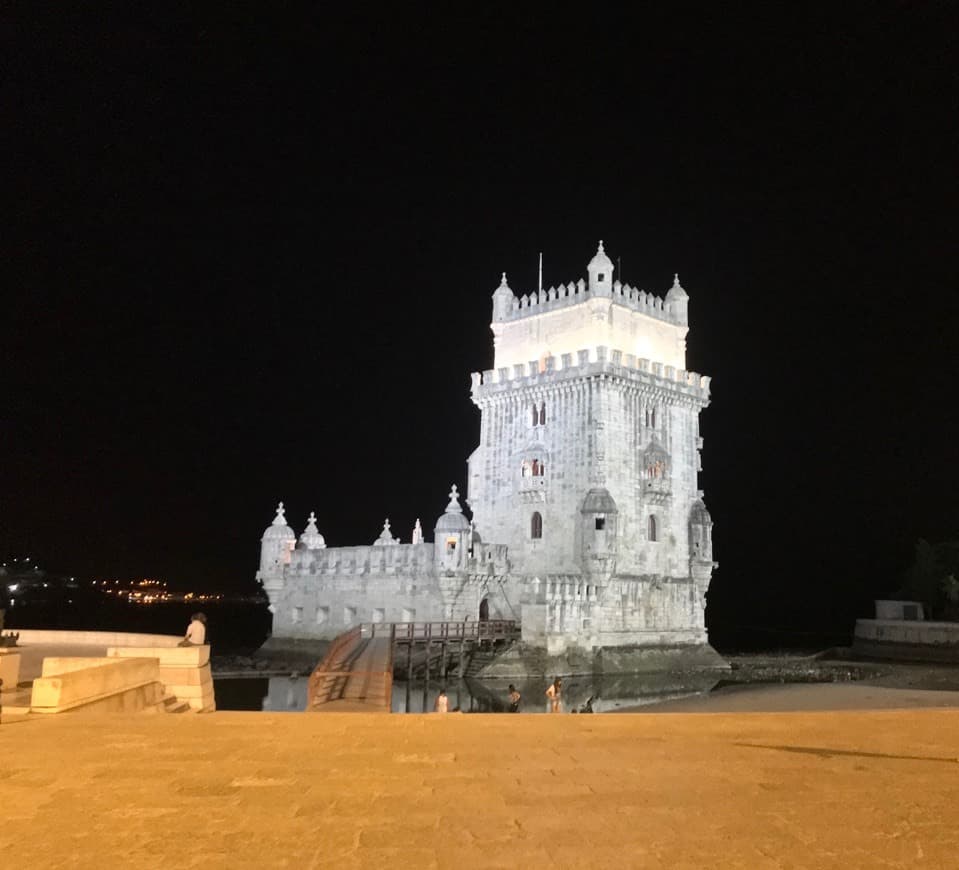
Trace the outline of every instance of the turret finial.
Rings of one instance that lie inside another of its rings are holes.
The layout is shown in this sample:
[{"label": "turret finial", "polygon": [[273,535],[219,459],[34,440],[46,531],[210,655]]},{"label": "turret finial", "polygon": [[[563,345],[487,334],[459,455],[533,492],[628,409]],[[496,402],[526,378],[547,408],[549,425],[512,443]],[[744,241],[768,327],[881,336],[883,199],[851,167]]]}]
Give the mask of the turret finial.
[{"label": "turret finial", "polygon": [[280,501],[276,510],[276,516],[273,521],[273,525],[286,525],[284,503]]},{"label": "turret finial", "polygon": [[375,546],[390,545],[399,543],[399,539],[393,537],[391,533],[389,520],[388,518],[384,520],[384,525],[380,535],[374,543]]},{"label": "turret finial", "polygon": [[450,501],[446,508],[446,513],[462,513],[462,509],[459,503],[457,486],[453,483],[449,495]]},{"label": "turret finial", "polygon": [[676,287],[681,286],[679,278],[678,273],[674,273],[674,286]]},{"label": "turret finial", "polygon": [[598,252],[604,253],[604,243],[602,239],[600,239],[598,245]]},{"label": "turret finial", "polygon": [[505,271],[503,271],[501,277],[501,285],[499,286],[508,286],[507,283],[507,276]]}]

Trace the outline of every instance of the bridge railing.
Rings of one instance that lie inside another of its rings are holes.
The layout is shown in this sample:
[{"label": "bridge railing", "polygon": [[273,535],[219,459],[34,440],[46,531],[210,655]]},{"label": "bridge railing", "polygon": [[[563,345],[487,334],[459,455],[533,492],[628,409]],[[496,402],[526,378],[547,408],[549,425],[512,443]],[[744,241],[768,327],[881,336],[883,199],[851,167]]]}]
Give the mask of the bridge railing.
[{"label": "bridge railing", "polygon": [[363,623],[359,627],[363,637],[389,637],[393,643],[432,641],[513,639],[520,636],[521,631],[518,623],[513,620],[482,620],[472,621],[413,622],[403,623]]}]

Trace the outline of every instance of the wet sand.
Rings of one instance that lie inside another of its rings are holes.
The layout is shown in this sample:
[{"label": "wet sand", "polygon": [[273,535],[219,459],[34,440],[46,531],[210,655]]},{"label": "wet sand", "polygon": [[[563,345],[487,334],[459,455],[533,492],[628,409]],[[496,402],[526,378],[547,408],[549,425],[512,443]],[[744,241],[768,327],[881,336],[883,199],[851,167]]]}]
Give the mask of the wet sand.
[{"label": "wet sand", "polygon": [[862,682],[836,683],[758,684],[726,686],[708,693],[641,707],[621,708],[621,712],[662,713],[748,713],[937,708],[959,708],[959,691],[944,691],[885,687]]}]

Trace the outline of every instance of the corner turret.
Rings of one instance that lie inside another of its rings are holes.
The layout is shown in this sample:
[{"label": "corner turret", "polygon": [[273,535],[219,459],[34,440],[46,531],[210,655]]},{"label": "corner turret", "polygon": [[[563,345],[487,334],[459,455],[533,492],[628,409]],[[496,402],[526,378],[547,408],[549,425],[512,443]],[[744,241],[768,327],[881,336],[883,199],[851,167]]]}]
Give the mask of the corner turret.
[{"label": "corner turret", "polygon": [[612,292],[613,276],[614,267],[612,262],[605,252],[602,239],[598,245],[597,252],[587,266],[588,278],[588,289],[591,294],[603,296],[611,296]]},{"label": "corner turret", "polygon": [[441,571],[466,570],[469,549],[471,525],[464,515],[458,500],[457,486],[453,484],[449,495],[450,499],[445,512],[438,518],[434,530],[434,561],[437,569]]},{"label": "corner turret", "polygon": [[290,561],[292,552],[296,544],[296,535],[286,522],[283,502],[279,502],[275,517],[271,525],[267,527],[261,539],[261,551],[260,568],[256,576],[268,594],[282,589],[284,584],[283,571]]},{"label": "corner turret", "polygon": [[674,275],[674,283],[666,295],[665,300],[667,312],[673,321],[682,325],[688,325],[688,295],[680,283],[678,273]]},{"label": "corner turret", "polygon": [[516,299],[512,291],[507,282],[506,272],[503,272],[500,285],[498,286],[493,295],[493,321],[501,321],[507,319],[511,311]]}]

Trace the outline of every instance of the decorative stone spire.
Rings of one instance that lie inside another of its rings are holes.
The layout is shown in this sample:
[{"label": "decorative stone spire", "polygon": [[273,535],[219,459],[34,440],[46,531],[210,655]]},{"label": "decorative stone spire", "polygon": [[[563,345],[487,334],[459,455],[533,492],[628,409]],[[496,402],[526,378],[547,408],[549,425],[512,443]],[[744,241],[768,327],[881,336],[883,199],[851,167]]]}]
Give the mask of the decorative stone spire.
[{"label": "decorative stone spire", "polygon": [[315,512],[311,511],[308,521],[308,525],[300,537],[299,542],[302,547],[310,550],[326,548],[325,539],[317,530]]},{"label": "decorative stone spire", "polygon": [[280,501],[276,510],[276,515],[272,524],[278,526],[283,526],[287,525],[285,515],[284,503]]},{"label": "decorative stone spire", "polygon": [[384,522],[384,527],[374,544],[376,546],[397,544],[399,540],[392,537],[389,519],[387,518]]},{"label": "decorative stone spire", "polygon": [[424,542],[422,529],[420,519],[416,518],[415,525],[412,534],[412,545],[421,544]]},{"label": "decorative stone spire", "polygon": [[450,501],[445,510],[446,513],[455,513],[462,514],[462,509],[459,503],[457,486],[453,483],[449,495]]}]

